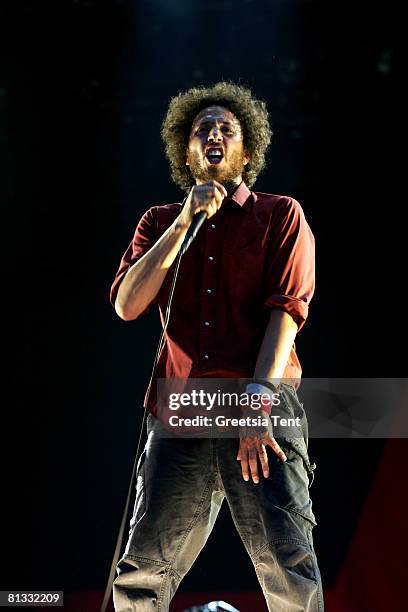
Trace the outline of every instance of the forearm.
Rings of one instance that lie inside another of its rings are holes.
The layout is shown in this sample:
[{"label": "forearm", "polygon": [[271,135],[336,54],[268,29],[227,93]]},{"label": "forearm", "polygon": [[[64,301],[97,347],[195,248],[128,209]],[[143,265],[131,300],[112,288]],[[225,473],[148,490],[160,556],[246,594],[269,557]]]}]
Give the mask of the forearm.
[{"label": "forearm", "polygon": [[254,378],[259,379],[272,379],[276,385],[282,379],[297,332],[297,325],[291,316],[281,309],[275,308],[271,312],[270,317],[258,355],[254,373]]},{"label": "forearm", "polygon": [[115,303],[115,310],[120,317],[125,320],[134,320],[141,314],[156,296],[166,276],[178,253],[187,231],[189,225],[183,224],[178,217],[149,251],[128,270],[120,285]]}]

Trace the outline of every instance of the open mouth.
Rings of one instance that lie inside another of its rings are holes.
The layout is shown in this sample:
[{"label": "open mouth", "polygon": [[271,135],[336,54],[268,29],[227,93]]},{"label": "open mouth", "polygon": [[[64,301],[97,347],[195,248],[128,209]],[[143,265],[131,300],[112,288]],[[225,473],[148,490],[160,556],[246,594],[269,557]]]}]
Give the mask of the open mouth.
[{"label": "open mouth", "polygon": [[224,157],[223,152],[224,151],[220,148],[212,147],[207,150],[206,157],[207,161],[212,165],[216,165],[220,163]]}]

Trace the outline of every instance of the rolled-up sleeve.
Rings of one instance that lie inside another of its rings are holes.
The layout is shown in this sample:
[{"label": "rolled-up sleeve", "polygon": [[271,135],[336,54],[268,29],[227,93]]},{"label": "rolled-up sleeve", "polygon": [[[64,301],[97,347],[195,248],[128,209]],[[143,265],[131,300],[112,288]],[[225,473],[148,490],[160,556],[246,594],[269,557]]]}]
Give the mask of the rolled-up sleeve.
[{"label": "rolled-up sleeve", "polygon": [[[157,240],[157,228],[155,211],[157,207],[152,207],[144,213],[137,226],[132,240],[122,258],[110,291],[110,303],[114,306],[120,284],[130,267],[146,253],[147,253]],[[149,312],[150,305],[148,306],[142,314]],[[150,303],[152,304],[157,300],[155,299]]]},{"label": "rolled-up sleeve", "polygon": [[300,204],[294,198],[282,198],[272,224],[265,274],[264,285],[265,291],[263,304],[265,308],[278,307],[290,314],[298,326],[298,332],[303,325],[308,315],[309,305],[315,289],[315,241]]}]

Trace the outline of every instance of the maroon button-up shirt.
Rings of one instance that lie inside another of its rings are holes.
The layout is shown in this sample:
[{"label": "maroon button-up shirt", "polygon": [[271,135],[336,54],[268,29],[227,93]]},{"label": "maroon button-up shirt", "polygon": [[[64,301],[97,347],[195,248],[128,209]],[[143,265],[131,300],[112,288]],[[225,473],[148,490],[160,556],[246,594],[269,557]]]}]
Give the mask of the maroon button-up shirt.
[{"label": "maroon button-up shirt", "polygon": [[[233,194],[225,199],[219,211],[205,222],[181,262],[173,299],[170,319],[156,371],[156,378],[249,378],[253,376],[258,353],[269,319],[270,309],[276,307],[284,310],[292,316],[300,330],[308,315],[308,307],[314,291],[315,281],[314,238],[299,203],[294,198],[250,191],[242,181]],[[178,216],[184,203],[151,206],[144,214],[138,224],[132,241],[123,256],[111,289],[110,302],[114,304],[120,283],[129,268],[148,251]],[[153,303],[158,303],[163,324],[175,263],[174,261]],[[294,386],[298,388],[302,370],[293,344],[283,377],[297,381]],[[156,385],[153,384],[146,406],[156,415]]]}]

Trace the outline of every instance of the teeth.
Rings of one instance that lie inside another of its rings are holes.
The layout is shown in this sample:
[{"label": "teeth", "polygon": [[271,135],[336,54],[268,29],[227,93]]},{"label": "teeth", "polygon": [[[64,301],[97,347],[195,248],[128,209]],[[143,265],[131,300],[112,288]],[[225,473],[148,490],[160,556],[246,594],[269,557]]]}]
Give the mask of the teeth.
[{"label": "teeth", "polygon": [[219,150],[210,150],[207,155],[216,156],[222,156],[222,152]]}]

